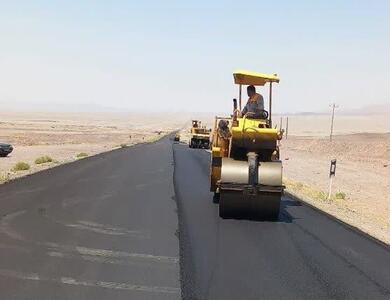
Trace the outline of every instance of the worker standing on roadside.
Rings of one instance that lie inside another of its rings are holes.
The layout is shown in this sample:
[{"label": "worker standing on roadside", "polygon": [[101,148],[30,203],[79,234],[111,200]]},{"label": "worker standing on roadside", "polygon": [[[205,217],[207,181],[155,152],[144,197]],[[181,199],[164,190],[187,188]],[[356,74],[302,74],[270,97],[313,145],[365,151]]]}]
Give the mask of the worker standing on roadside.
[{"label": "worker standing on roadside", "polygon": [[263,96],[256,92],[255,86],[251,85],[250,84],[247,88],[248,99],[247,103],[241,112],[242,116],[247,115],[245,114],[249,113],[248,116],[251,117],[261,117],[264,110],[264,101]]}]

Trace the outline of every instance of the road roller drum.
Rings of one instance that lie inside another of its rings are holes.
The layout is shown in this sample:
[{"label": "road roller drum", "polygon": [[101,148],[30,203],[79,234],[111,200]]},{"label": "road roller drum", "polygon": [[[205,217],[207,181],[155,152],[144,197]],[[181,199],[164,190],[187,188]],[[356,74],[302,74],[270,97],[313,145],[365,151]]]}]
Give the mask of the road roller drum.
[{"label": "road roller drum", "polygon": [[[280,161],[272,162],[258,162],[256,154],[252,157],[248,156],[248,161],[241,161],[228,158],[222,158],[221,177],[219,184],[219,191],[220,195],[219,204],[219,213],[222,218],[234,218],[265,219],[270,220],[278,218],[279,213],[279,209],[282,191],[282,164]],[[253,169],[251,167],[252,161],[255,165]]]},{"label": "road roller drum", "polygon": [[[233,159],[231,158],[225,157],[222,158],[221,173],[220,183],[231,183],[242,184],[246,185],[250,183],[249,172],[249,165],[248,161],[242,161]],[[258,162],[257,172],[258,184],[266,186],[282,186],[282,165],[281,161],[276,161],[274,162]]]}]

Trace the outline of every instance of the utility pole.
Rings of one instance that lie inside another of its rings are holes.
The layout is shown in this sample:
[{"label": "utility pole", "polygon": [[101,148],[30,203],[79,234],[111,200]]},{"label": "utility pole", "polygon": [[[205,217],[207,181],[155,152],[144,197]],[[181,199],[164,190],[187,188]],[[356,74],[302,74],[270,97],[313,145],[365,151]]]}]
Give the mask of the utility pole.
[{"label": "utility pole", "polygon": [[288,134],[289,124],[289,119],[287,115],[286,120],[286,140],[288,138]]},{"label": "utility pole", "polygon": [[338,104],[337,106],[335,103],[331,104],[330,106],[332,109],[332,117],[331,122],[330,137],[330,141],[332,141],[333,131],[334,123],[334,119],[335,109],[338,108]]}]

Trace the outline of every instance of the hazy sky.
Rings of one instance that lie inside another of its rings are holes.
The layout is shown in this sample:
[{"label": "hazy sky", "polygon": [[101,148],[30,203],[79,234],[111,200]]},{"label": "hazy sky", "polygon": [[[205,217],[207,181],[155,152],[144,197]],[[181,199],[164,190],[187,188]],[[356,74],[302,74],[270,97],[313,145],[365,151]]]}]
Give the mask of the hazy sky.
[{"label": "hazy sky", "polygon": [[281,81],[275,90],[275,109],[280,112],[326,110],[330,102],[335,101],[343,107],[359,107],[369,104],[390,102],[390,1],[331,0],[327,1],[168,1],[8,1],[0,0],[0,103],[13,102],[16,107],[91,109],[103,106],[128,110],[213,111],[230,111],[232,98],[238,95],[232,80],[232,71],[238,68],[279,74]]}]

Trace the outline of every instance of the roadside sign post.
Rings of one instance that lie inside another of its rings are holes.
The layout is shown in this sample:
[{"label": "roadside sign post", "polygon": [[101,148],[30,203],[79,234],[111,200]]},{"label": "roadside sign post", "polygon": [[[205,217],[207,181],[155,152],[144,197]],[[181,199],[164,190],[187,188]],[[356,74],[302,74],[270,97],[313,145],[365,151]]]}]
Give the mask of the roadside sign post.
[{"label": "roadside sign post", "polygon": [[327,199],[329,200],[331,197],[332,192],[332,188],[333,178],[335,177],[336,167],[337,160],[332,158],[330,166],[329,179],[329,188],[328,195]]}]

